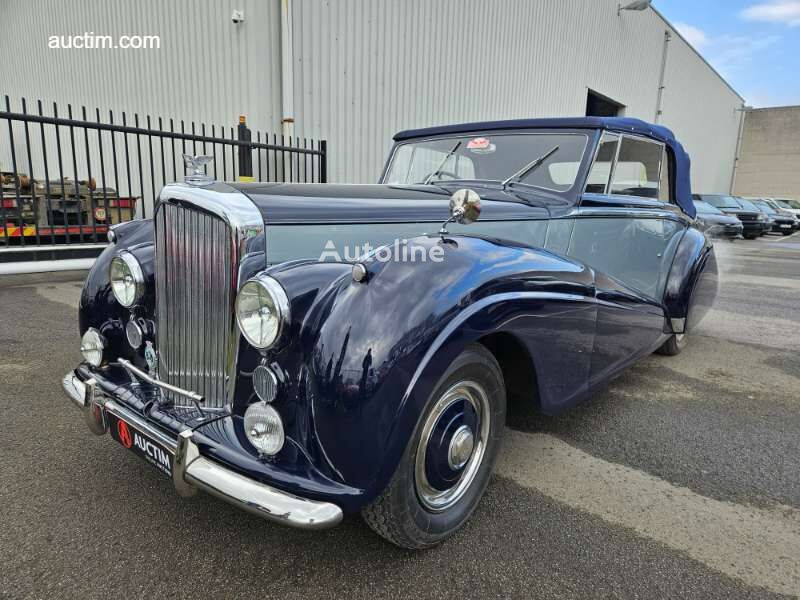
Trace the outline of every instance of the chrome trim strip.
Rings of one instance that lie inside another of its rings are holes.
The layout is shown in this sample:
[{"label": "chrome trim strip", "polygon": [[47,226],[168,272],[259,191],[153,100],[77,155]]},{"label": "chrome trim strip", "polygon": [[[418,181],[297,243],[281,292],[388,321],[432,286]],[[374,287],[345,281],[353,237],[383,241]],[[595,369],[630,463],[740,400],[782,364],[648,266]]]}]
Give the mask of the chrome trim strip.
[{"label": "chrome trim strip", "polygon": [[185,390],[154,378],[136,367],[126,359],[119,358],[117,362],[122,366],[131,374],[148,383],[167,391],[187,397],[196,402],[201,403],[204,401],[203,396],[192,391]]},{"label": "chrome trim strip", "polygon": [[83,409],[86,391],[85,386],[81,380],[75,375],[73,371],[69,371],[62,379],[62,388],[69,399],[79,408]]}]

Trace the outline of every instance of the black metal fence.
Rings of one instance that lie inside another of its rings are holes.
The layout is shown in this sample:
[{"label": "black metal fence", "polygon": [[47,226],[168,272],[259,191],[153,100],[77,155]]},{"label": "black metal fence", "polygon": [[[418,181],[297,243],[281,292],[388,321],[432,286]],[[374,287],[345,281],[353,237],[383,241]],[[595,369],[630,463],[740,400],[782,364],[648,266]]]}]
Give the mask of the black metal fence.
[{"label": "black metal fence", "polygon": [[64,112],[54,103],[48,116],[40,99],[32,109],[23,98],[14,111],[7,95],[0,110],[0,246],[105,242],[108,226],[131,219],[151,217],[159,190],[166,183],[182,180],[185,172],[183,154],[212,154],[213,159],[204,169],[216,179],[291,182],[327,182],[327,141],[291,137],[250,130],[242,118],[236,127],[173,120],[135,114],[90,112],[83,106],[78,113],[69,104]]}]

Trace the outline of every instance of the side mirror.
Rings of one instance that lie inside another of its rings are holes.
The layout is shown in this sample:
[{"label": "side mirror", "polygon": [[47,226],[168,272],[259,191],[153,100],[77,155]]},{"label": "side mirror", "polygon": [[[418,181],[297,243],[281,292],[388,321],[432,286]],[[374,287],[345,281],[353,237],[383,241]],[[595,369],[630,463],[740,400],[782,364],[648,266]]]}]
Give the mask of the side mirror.
[{"label": "side mirror", "polygon": [[481,211],[481,206],[480,197],[475,191],[465,188],[456,191],[451,196],[449,205],[450,213],[450,217],[441,227],[439,234],[443,236],[449,234],[446,227],[448,223],[455,222],[461,224],[470,224],[474,222],[479,218]]},{"label": "side mirror", "polygon": [[470,224],[478,220],[481,212],[481,207],[480,196],[474,191],[470,189],[464,188],[453,193],[450,199],[450,210],[451,220],[460,224]]}]

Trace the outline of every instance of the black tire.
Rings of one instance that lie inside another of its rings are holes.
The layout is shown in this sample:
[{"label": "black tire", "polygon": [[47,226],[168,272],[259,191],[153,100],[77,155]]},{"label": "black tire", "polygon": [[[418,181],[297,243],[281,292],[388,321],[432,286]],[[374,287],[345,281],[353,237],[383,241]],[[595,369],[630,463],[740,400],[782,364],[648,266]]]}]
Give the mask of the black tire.
[{"label": "black tire", "polygon": [[783,231],[781,232],[783,236],[788,236],[793,234],[795,232],[791,231]]},{"label": "black tire", "polygon": [[743,237],[748,240],[755,240],[758,236],[759,238],[759,234],[745,234]]},{"label": "black tire", "polygon": [[[506,413],[506,393],[501,369],[493,355],[481,344],[471,344],[456,358],[438,382],[425,407],[393,477],[381,495],[362,511],[362,517],[375,532],[397,546],[408,549],[422,549],[436,545],[454,533],[468,520],[484,493],[500,448]],[[426,423],[441,397],[462,381],[475,381],[485,390],[491,416],[484,451],[471,482],[453,504],[440,511],[431,511],[421,500],[418,494],[415,469],[420,441]]]},{"label": "black tire", "polygon": [[687,341],[686,334],[674,334],[656,350],[656,353],[668,356],[675,356],[681,353],[681,351],[685,348]]}]

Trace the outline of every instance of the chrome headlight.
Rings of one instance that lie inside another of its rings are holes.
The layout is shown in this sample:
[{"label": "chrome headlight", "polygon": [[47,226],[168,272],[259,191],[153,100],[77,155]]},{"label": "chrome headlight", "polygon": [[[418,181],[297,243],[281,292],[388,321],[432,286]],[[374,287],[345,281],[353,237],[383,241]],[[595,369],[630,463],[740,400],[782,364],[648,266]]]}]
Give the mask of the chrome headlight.
[{"label": "chrome headlight", "polygon": [[109,278],[114,296],[121,305],[127,308],[131,307],[142,297],[144,290],[144,277],[140,264],[130,252],[123,252],[112,259],[109,269]]},{"label": "chrome headlight", "polygon": [[276,454],[284,445],[285,437],[282,421],[277,411],[265,402],[257,402],[248,407],[244,416],[244,428],[247,439],[261,454],[270,455]]},{"label": "chrome headlight", "polygon": [[101,365],[103,359],[103,355],[105,344],[104,338],[96,328],[90,328],[82,335],[80,350],[85,360],[92,366],[97,367]]},{"label": "chrome headlight", "polygon": [[289,302],[284,290],[276,280],[266,276],[250,280],[241,288],[236,300],[236,316],[239,327],[246,340],[256,348],[263,349],[270,347],[278,339],[285,324],[289,319]]}]

